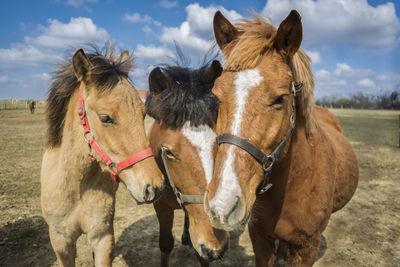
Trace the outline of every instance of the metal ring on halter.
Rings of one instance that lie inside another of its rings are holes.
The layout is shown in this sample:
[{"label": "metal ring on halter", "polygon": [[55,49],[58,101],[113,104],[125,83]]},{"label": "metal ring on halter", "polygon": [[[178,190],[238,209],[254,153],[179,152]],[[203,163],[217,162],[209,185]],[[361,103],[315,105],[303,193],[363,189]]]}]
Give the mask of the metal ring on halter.
[{"label": "metal ring on halter", "polygon": [[118,176],[119,172],[120,172],[118,168],[117,169],[116,164],[115,162],[111,162],[108,166],[110,169],[111,170],[115,173],[116,176]]},{"label": "metal ring on halter", "polygon": [[[92,131],[90,131],[85,133],[84,134],[84,138],[87,144],[89,144],[90,148],[91,147],[90,144],[90,140],[95,138],[94,137],[94,136]],[[86,136],[89,135],[90,133],[90,139]]]},{"label": "metal ring on halter", "polygon": [[295,89],[294,92],[294,96],[295,96],[302,91],[304,87],[304,83],[303,82],[299,82],[299,83],[294,84]]},{"label": "metal ring on halter", "polygon": [[267,172],[271,170],[273,165],[275,161],[275,157],[274,159],[270,154],[269,156],[267,156],[265,161],[262,165],[264,172]]}]

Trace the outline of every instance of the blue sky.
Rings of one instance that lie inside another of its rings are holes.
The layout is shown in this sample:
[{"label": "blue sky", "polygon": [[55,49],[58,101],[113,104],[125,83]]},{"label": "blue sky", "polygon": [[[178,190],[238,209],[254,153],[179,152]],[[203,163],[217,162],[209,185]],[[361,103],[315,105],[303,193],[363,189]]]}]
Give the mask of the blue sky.
[{"label": "blue sky", "polygon": [[366,0],[293,0],[243,1],[230,0],[222,1],[176,1],[172,0],[150,1],[84,0],[39,0],[35,1],[3,0],[0,14],[0,99],[10,98],[25,99],[45,99],[52,72],[67,53],[89,42],[95,42],[101,47],[107,39],[114,41],[117,47],[123,50],[134,51],[137,67],[130,75],[137,89],[147,89],[147,76],[155,65],[168,62],[168,56],[174,56],[174,41],[179,44],[183,51],[193,62],[197,62],[213,44],[212,19],[215,11],[219,10],[234,23],[250,16],[245,9],[254,9],[277,25],[285,18],[291,9],[297,9],[302,16],[303,28],[303,40],[302,47],[309,55],[313,61],[312,66],[316,82],[315,93],[317,98],[325,96],[345,96],[358,92],[378,94],[400,89],[400,1]]}]

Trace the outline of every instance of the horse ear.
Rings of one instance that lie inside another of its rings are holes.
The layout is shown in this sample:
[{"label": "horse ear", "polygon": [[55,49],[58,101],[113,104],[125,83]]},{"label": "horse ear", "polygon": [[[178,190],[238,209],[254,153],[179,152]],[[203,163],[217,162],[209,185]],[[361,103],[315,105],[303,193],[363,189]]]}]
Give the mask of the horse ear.
[{"label": "horse ear", "polygon": [[239,33],[237,29],[224,17],[220,11],[217,11],[214,16],[213,23],[214,33],[216,41],[221,50],[228,44],[237,37]]},{"label": "horse ear", "polygon": [[150,92],[152,95],[156,95],[160,93],[164,90],[169,88],[170,86],[168,79],[166,76],[159,67],[156,67],[156,68],[152,70],[149,76],[149,86]]},{"label": "horse ear", "polygon": [[285,55],[291,57],[296,53],[300,46],[302,41],[302,28],[301,17],[296,10],[292,10],[285,20],[281,22],[277,31],[274,43],[275,46],[280,53]]},{"label": "horse ear", "polygon": [[129,52],[129,51],[126,50],[122,52],[120,56],[121,60],[121,62],[127,61],[131,59]]},{"label": "horse ear", "polygon": [[86,81],[88,73],[92,66],[92,65],[89,59],[84,52],[83,49],[78,49],[74,54],[72,60],[73,67],[75,75],[79,81]]},{"label": "horse ear", "polygon": [[[206,69],[204,75],[204,79],[206,84],[211,84],[213,85],[215,81],[221,74],[223,69],[219,61],[218,60],[214,60],[211,65],[211,66]],[[210,90],[212,89],[212,86],[211,85]]]}]

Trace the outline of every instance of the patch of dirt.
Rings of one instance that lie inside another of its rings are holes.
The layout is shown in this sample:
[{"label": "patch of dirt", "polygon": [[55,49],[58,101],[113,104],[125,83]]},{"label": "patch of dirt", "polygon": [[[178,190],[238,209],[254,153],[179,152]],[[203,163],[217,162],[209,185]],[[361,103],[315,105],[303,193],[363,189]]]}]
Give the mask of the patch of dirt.
[{"label": "patch of dirt", "polygon": [[[327,266],[400,266],[400,149],[395,147],[371,145],[354,139],[352,143],[358,157],[360,168],[360,180],[358,188],[351,202],[341,210],[332,215],[321,245],[322,256],[314,265],[318,267]],[[37,114],[33,115],[22,113],[0,113],[0,144],[2,148],[1,159],[4,164],[0,168],[0,208],[2,212],[0,219],[0,266],[57,266],[55,255],[50,244],[47,225],[41,216],[39,193],[39,171],[41,159],[44,129],[43,113],[39,109]],[[158,223],[152,205],[136,206],[125,188],[121,185],[118,191],[115,220],[115,236],[116,243],[113,266],[160,266],[160,252],[158,248]],[[255,266],[254,257],[247,229],[241,234],[236,232],[231,235],[230,248],[222,260],[214,262],[209,266]],[[183,211],[176,211],[174,226],[175,246],[171,256],[171,266],[199,266],[193,249],[181,245],[180,240],[183,228]],[[77,266],[92,266],[92,255],[85,236],[80,236],[77,246]],[[151,120],[146,120],[146,126],[150,125]]]}]

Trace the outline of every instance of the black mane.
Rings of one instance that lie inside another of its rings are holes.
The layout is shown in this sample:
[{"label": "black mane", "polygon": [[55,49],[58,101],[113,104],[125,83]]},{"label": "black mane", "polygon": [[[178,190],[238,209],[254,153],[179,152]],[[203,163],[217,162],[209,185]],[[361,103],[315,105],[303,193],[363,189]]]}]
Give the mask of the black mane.
[{"label": "black mane", "polygon": [[162,121],[172,127],[182,127],[186,122],[190,122],[191,126],[207,125],[213,127],[217,119],[219,102],[216,96],[212,94],[211,90],[214,84],[214,80],[211,82],[206,82],[204,77],[208,64],[198,69],[194,69],[178,66],[166,66],[161,68],[162,73],[167,77],[170,87],[155,95],[149,93],[146,99],[145,103],[148,114],[157,120]]}]

